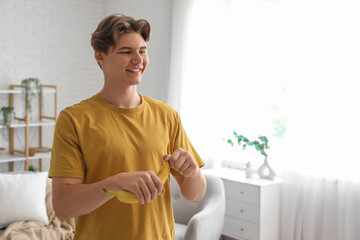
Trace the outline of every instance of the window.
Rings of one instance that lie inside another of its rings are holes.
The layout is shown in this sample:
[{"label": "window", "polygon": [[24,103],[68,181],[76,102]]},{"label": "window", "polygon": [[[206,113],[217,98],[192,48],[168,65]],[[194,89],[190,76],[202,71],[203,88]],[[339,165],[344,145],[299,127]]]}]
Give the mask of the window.
[{"label": "window", "polygon": [[254,0],[234,1],[193,1],[189,17],[188,42],[183,59],[184,69],[181,85],[181,103],[180,107],[182,120],[189,137],[203,158],[212,158],[218,161],[238,159],[243,162],[251,161],[256,165],[260,165],[263,159],[260,153],[250,150],[233,149],[222,139],[232,137],[233,130],[255,140],[261,134],[269,137],[269,163],[279,169],[283,167],[294,167],[317,172],[349,175],[354,160],[359,158],[357,152],[357,137],[360,133],[360,102],[358,82],[360,78],[360,35],[358,29],[360,29],[360,2],[347,0],[343,1],[304,0],[276,1]]}]

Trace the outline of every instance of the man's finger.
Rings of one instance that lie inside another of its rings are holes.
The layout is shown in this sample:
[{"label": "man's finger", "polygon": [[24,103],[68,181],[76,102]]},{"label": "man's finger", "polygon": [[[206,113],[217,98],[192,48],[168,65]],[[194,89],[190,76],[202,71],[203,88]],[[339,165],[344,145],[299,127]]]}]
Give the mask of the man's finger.
[{"label": "man's finger", "polygon": [[179,149],[175,150],[171,156],[171,158],[173,161],[177,161],[177,160],[184,151],[182,148],[177,148]]},{"label": "man's finger", "polygon": [[172,156],[168,154],[164,154],[166,155],[163,155],[163,160],[165,161],[169,161],[171,157]]},{"label": "man's finger", "polygon": [[199,170],[198,171],[198,167],[194,168],[190,166],[190,167],[185,170],[183,174],[183,176],[188,177],[192,177],[196,175]]},{"label": "man's finger", "polygon": [[186,162],[184,162],[181,167],[177,170],[179,173],[183,175],[183,174],[185,171],[186,170],[190,167],[191,167],[191,164],[190,164]]},{"label": "man's finger", "polygon": [[157,190],[157,194],[160,194],[163,190],[163,184],[161,180],[157,175],[153,174],[154,175],[151,175],[153,181],[155,185]]},{"label": "man's finger", "polygon": [[181,173],[180,171],[179,171],[184,164],[186,165],[187,155],[183,153],[184,154],[182,154],[179,156],[174,164],[173,168],[177,171]]},{"label": "man's finger", "polygon": [[140,188],[140,187],[135,191],[133,192],[136,196],[140,204],[143,204],[144,203],[143,198],[143,194]]},{"label": "man's finger", "polygon": [[144,181],[142,185],[140,185],[140,188],[143,194],[144,198],[144,203],[147,203],[151,201],[151,191],[150,191],[148,186],[146,182]]}]

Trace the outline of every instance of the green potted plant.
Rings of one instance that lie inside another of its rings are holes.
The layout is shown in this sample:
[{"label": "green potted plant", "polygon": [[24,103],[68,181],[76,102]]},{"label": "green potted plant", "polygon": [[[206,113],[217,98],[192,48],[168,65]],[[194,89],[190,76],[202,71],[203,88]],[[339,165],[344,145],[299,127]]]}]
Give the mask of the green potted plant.
[{"label": "green potted plant", "polygon": [[22,88],[22,92],[25,97],[26,104],[28,105],[29,113],[33,112],[32,111],[32,107],[31,103],[32,97],[36,96],[36,94],[39,94],[40,100],[41,103],[42,101],[42,89],[41,84],[39,79],[35,78],[29,78],[22,80],[21,84]]},{"label": "green potted plant", "polygon": [[9,127],[10,127],[10,125],[15,116],[15,112],[13,107],[7,106],[6,107],[2,107],[0,110],[3,117],[3,122],[4,126]]},{"label": "green potted plant", "polygon": [[5,106],[7,107],[2,107],[0,110],[1,113],[3,118],[3,124],[4,128],[3,133],[4,137],[9,140],[9,146],[10,144],[10,126],[12,121],[14,120],[15,114],[14,108],[9,106]]},{"label": "green potted plant", "polygon": [[28,171],[31,171],[36,172],[37,170],[35,166],[31,165],[29,165]]},{"label": "green potted plant", "polygon": [[[251,141],[247,138],[242,135],[238,135],[234,130],[233,133],[239,146],[243,145],[242,146],[243,150],[245,150],[247,146],[254,146],[256,150],[261,152],[260,153],[266,158],[264,158],[264,162],[259,168],[257,171],[258,175],[262,178],[270,179],[274,179],[275,175],[276,175],[273,169],[269,166],[267,156],[268,158],[268,155],[265,151],[265,149],[269,149],[270,148],[268,145],[268,140],[266,136],[261,136],[257,138],[260,139],[260,142],[256,140],[255,141]],[[227,143],[228,143],[232,146],[234,146],[234,142],[230,139],[227,139]]]}]

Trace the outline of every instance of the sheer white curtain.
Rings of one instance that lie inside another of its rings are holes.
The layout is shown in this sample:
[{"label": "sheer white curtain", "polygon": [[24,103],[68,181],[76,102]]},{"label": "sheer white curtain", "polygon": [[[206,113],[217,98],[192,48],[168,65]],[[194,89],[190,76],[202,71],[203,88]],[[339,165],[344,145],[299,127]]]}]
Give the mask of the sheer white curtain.
[{"label": "sheer white curtain", "polygon": [[167,90],[166,95],[167,102],[171,104],[174,108],[180,112],[181,100],[181,96],[182,84],[186,70],[186,60],[188,57],[186,53],[189,45],[189,33],[187,30],[190,25],[191,16],[193,13],[193,0],[173,0],[172,23],[171,46],[170,75],[166,86]]},{"label": "sheer white curtain", "polygon": [[358,178],[359,174],[355,171],[354,164],[359,159],[358,148],[358,140],[360,117],[360,110],[358,104],[360,102],[359,87],[360,72],[358,68],[360,61],[360,32],[355,30],[360,28],[360,2],[352,0],[338,1],[307,0],[300,2],[294,1],[290,8],[291,16],[288,30],[285,31],[290,43],[287,49],[292,54],[288,61],[292,63],[289,69],[289,81],[287,94],[289,101],[288,115],[287,120],[289,149],[292,153],[287,166],[308,171],[339,177],[345,177]]},{"label": "sheer white curtain", "polygon": [[[359,98],[360,62],[360,2],[353,0],[279,0],[275,1],[257,0],[188,0],[186,1],[174,1],[174,17],[172,55],[169,100],[179,110],[188,135],[203,157],[219,160],[234,159],[245,161],[251,160],[255,164],[261,164],[262,158],[259,153],[250,148],[245,151],[231,147],[222,140],[232,136],[233,130],[255,140],[259,135],[267,135],[270,141],[269,160],[279,171],[283,168],[292,168],[341,176],[359,176],[352,166],[359,158],[357,151],[360,117]],[[274,136],[274,121],[280,119],[284,119],[286,131],[280,138]]]},{"label": "sheer white curtain", "polygon": [[[232,137],[232,129],[254,140],[261,134],[269,137],[269,162],[279,174],[283,171],[285,181],[283,195],[282,240],[297,239],[309,240],[313,239],[342,240],[360,239],[356,226],[360,224],[359,205],[360,174],[356,163],[360,160],[358,152],[360,129],[360,88],[358,83],[360,79],[360,2],[355,0],[278,0],[274,1],[260,0],[190,0],[186,1],[174,0],[174,11],[182,16],[186,12],[186,22],[177,21],[184,34],[173,34],[173,48],[171,68],[172,75],[169,95],[170,103],[176,103],[188,135],[203,158],[212,158],[219,161],[226,160],[250,161],[255,165],[261,164],[263,160],[258,152],[249,148],[244,151],[228,146],[222,138]],[[274,132],[276,125],[281,120],[286,132]],[[183,8],[175,8],[181,3]],[[180,18],[174,14],[175,20]]]},{"label": "sheer white curtain", "polygon": [[311,174],[306,174],[293,171],[286,171],[284,176],[285,180],[282,187],[282,203],[281,226],[281,239],[286,240],[356,240],[360,239],[360,205],[360,184],[354,181],[337,179],[337,180],[326,178],[322,176]]},{"label": "sheer white curtain", "polygon": [[[187,15],[187,20],[179,29],[173,28],[173,40],[172,47],[170,88],[168,102],[177,107],[180,113],[188,135],[199,152],[205,159],[210,158],[221,160],[235,156],[239,151],[229,148],[221,138],[231,137],[234,129],[240,130],[245,134],[264,134],[262,130],[270,127],[262,125],[264,116],[263,106],[246,94],[252,92],[256,89],[263,91],[258,87],[258,83],[249,81],[247,85],[242,86],[241,91],[238,87],[241,83],[236,75],[242,66],[234,59],[237,50],[232,45],[235,39],[231,38],[232,29],[228,26],[229,12],[229,1],[219,0],[199,1],[186,1],[187,8],[174,8],[175,15],[182,13]],[[256,129],[255,133],[248,126],[253,124],[261,125],[261,129]],[[175,5],[184,5],[183,1],[175,1]],[[255,117],[246,116],[246,112],[252,112]],[[175,23],[183,23],[175,18]],[[237,43],[234,44],[239,47]]]}]

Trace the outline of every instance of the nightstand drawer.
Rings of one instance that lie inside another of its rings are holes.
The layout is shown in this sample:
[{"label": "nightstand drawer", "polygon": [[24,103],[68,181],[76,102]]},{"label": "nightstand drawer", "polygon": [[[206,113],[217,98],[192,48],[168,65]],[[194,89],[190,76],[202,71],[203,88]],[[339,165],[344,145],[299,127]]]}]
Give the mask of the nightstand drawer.
[{"label": "nightstand drawer", "polygon": [[260,212],[259,206],[251,205],[241,201],[235,200],[228,198],[226,198],[226,215],[234,217],[238,219],[241,219],[249,221],[255,223],[259,224]]},{"label": "nightstand drawer", "polygon": [[225,219],[223,230],[223,232],[225,235],[241,237],[251,240],[258,240],[259,238],[259,225],[250,223],[245,221],[243,221],[230,217],[226,216]]},{"label": "nightstand drawer", "polygon": [[232,181],[224,179],[223,179],[225,190],[226,196],[231,198],[240,200],[249,203],[257,205],[259,205],[260,197],[260,188],[256,186],[237,182]]}]

